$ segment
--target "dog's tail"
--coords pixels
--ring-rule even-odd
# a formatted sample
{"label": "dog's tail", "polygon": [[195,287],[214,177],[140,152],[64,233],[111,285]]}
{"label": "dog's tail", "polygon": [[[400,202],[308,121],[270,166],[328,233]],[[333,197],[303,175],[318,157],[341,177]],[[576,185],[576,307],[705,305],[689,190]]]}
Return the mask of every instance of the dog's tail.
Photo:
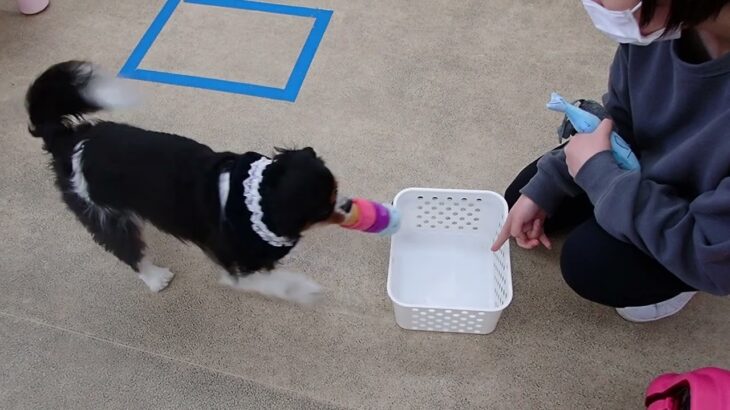
{"label": "dog's tail", "polygon": [[47,140],[55,135],[60,127],[64,127],[69,120],[74,118],[79,119],[85,114],[105,109],[131,105],[136,101],[135,94],[119,79],[104,73],[97,67],[91,63],[82,61],[68,61],[51,66],[37,78],[29,88],[26,97],[26,107],[30,120],[29,132],[36,137],[41,137]]}

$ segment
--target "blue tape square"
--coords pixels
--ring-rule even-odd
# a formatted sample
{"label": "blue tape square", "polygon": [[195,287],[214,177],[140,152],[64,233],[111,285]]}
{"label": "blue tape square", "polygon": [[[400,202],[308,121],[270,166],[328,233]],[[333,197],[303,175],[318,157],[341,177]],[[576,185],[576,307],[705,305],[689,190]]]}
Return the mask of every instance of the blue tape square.
{"label": "blue tape square", "polygon": [[168,0],[164,5],[119,72],[119,76],[132,79],[220,91],[293,102],[295,101],[327,27],[333,12],[328,10],[243,0],[184,0],[185,3],[263,12],[315,19],[313,25],[284,88],[279,88],[268,86],[190,75],[144,69],[139,68],[139,65],[182,0]]}

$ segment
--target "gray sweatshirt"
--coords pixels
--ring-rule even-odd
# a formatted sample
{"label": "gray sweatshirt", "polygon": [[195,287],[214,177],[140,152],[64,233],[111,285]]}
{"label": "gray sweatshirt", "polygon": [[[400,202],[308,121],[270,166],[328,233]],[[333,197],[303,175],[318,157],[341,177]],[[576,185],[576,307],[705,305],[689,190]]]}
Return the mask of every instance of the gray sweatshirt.
{"label": "gray sweatshirt", "polygon": [[553,150],[538,161],[538,173],[521,191],[551,215],[564,198],[586,192],[594,206],[594,214],[599,225],[614,237],[633,244],[654,258],[683,281],[696,289],[718,295],[730,295],[730,53],[718,59],[692,65],[682,60],[677,53],[679,44],[677,40],[660,42],[645,47],[626,45],[619,46],[611,68],[608,93],[604,97],[604,104],[618,131],[632,146],[641,163],[641,171],[628,171],[619,168],[608,150],[598,154],[585,163],[574,180],[569,174],[562,149]]}

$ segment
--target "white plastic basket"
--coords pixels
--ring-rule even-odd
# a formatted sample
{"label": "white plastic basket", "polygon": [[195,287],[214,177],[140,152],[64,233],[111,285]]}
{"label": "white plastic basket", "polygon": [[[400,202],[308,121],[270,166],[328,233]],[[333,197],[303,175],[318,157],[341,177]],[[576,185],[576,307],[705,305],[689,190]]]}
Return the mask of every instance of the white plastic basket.
{"label": "white plastic basket", "polygon": [[387,289],[394,306],[395,320],[404,329],[463,333],[488,334],[494,330],[503,310],[508,306],[512,298],[511,268],[508,241],[497,253],[490,250],[491,245],[506,219],[508,208],[505,199],[497,193],[486,191],[410,188],[402,191],[395,197],[394,204],[401,214],[401,229],[392,237]]}

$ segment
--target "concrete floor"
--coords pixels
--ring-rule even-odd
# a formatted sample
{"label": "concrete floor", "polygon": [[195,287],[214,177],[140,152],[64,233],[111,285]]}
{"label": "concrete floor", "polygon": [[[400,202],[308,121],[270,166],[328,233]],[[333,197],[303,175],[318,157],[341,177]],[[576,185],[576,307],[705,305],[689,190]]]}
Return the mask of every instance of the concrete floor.
{"label": "concrete floor", "polygon": [[[16,16],[11,0],[1,0],[0,10],[0,236],[0,408],[373,408],[618,409],[641,408],[644,387],[655,374],[710,365],[730,367],[730,300],[700,295],[678,316],[649,325],[629,325],[609,309],[581,300],[561,281],[557,252],[512,250],[515,297],[493,334],[487,336],[410,332],[396,327],[385,287],[389,243],[384,239],[333,228],[311,232],[285,264],[306,273],[328,289],[319,305],[306,309],[217,286],[214,265],[198,250],[154,232],[150,241],[157,260],[179,274],[166,292],[152,295],[128,269],[96,245],[59,200],[39,141],[28,136],[22,98],[32,78],[51,64],[71,58],[89,59],[118,71],[162,5],[162,1],[52,0],[51,9],[35,17]],[[137,83],[147,96],[143,106],[101,116],[189,136],[221,150],[270,152],[273,145],[313,145],[338,175],[343,191],[385,201],[407,186],[503,190],[521,167],[554,145],[558,116],[543,109],[550,90],[559,90],[567,96],[600,98],[614,46],[594,31],[578,2],[521,0],[465,1],[440,0],[374,1],[295,0],[290,3],[335,11],[296,103],[150,83]],[[283,82],[308,29],[297,20],[182,4],[141,66],[277,85]]]}

